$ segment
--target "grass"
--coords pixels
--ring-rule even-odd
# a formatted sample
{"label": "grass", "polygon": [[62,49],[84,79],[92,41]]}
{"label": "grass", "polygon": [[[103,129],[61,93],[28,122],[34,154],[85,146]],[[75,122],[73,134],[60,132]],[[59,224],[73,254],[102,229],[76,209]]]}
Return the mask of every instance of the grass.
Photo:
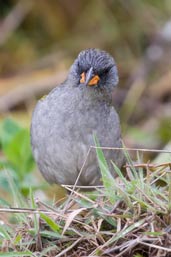
{"label": "grass", "polygon": [[[136,257],[171,256],[170,229],[171,194],[170,155],[167,161],[162,157],[157,165],[142,161],[137,151],[137,161],[134,165],[130,157],[126,152],[128,162],[124,176],[114,163],[113,165],[118,176],[115,180],[110,174],[102,152],[97,147],[97,154],[102,174],[104,187],[97,188],[95,192],[83,193],[75,187],[74,191],[67,187],[72,193],[66,201],[55,203],[46,203],[36,200],[35,189],[41,189],[40,181],[33,173],[34,162],[31,153],[28,130],[9,120],[5,120],[0,126],[0,151],[0,177],[0,256],[127,256]],[[9,75],[24,69],[29,70],[28,64],[31,68],[30,77],[34,80],[32,70],[45,66],[39,70],[39,76],[45,75],[47,66],[61,71],[72,62],[67,56],[72,54],[72,61],[81,49],[94,46],[105,49],[114,55],[119,67],[120,79],[120,85],[127,87],[131,75],[141,65],[141,61],[146,55],[147,51],[164,25],[170,18],[170,1],[148,0],[140,1],[119,1],[96,1],[75,1],[75,13],[73,17],[73,8],[69,8],[68,4],[46,1],[35,2],[29,14],[20,25],[18,29],[12,33],[6,44],[2,45],[0,69],[1,75],[5,76],[9,84],[14,77],[8,78]],[[121,111],[121,118],[124,122],[123,127],[133,139],[136,145],[155,147],[163,147],[163,143],[170,141],[170,117],[167,110],[169,99],[162,100],[164,96],[156,86],[154,91],[153,86],[159,84],[163,91],[168,75],[169,65],[162,65],[167,63],[168,56],[163,56],[157,66],[152,62],[153,67],[147,78],[143,77],[143,83],[131,84],[125,103]],[[151,111],[146,111],[146,101],[153,102],[156,92],[160,93],[160,98],[156,117],[156,105],[151,105]],[[3,18],[13,10],[14,4],[10,3],[2,4]],[[146,83],[152,86],[151,94],[149,94],[149,88],[145,89],[145,98],[140,99]],[[145,117],[150,128],[144,131],[144,127]],[[36,13],[37,9],[41,10],[40,15]],[[4,86],[5,80],[2,80],[2,89]],[[158,123],[152,122],[157,117]],[[35,37],[36,30],[40,35]],[[25,108],[28,112],[28,101]],[[67,48],[70,53],[65,53]],[[102,28],[96,31],[96,27]],[[9,58],[14,62],[8,62]],[[11,204],[11,194],[13,199]],[[49,55],[49,51],[53,53]]]}
{"label": "grass", "polygon": [[118,176],[117,178],[111,177],[101,148],[97,146],[96,150],[103,181],[103,187],[97,187],[95,191],[84,193],[78,190],[73,191],[67,185],[66,188],[72,192],[66,201],[54,204],[44,203],[39,201],[35,202],[33,193],[30,189],[29,204],[23,201],[23,197],[11,181],[10,186],[15,200],[16,206],[21,207],[16,209],[10,208],[0,211],[6,214],[12,213],[13,223],[6,224],[2,222],[0,229],[0,243],[1,251],[0,256],[97,256],[118,256],[137,257],[169,256],[171,255],[170,241],[171,207],[171,163],[160,163],[160,165],[142,163],[139,152],[137,152],[137,162],[134,166],[130,157],[127,151],[125,150],[127,161],[125,175],[113,164]]}

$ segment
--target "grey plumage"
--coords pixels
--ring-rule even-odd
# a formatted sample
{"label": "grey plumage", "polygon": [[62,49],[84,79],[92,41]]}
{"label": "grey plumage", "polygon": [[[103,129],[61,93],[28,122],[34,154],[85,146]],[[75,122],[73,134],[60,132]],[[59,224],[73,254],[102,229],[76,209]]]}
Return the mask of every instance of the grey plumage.
{"label": "grey plumage", "polygon": [[[88,49],[81,52],[71,67],[67,78],[65,82],[53,89],[45,99],[39,101],[33,113],[31,127],[31,143],[34,157],[40,170],[47,181],[51,183],[66,184],[74,184],[85,159],[90,146],[94,145],[93,134],[95,133],[99,141],[101,146],[112,147],[121,147],[120,122],[117,114],[114,108],[111,104],[111,92],[118,82],[118,75],[116,66],[112,57],[104,51],[93,49]],[[97,185],[101,184],[101,177],[99,168],[97,162],[95,151],[92,151],[86,163],[77,185]],[[124,157],[121,151],[113,151],[105,150],[105,156],[110,166],[110,160],[113,160],[120,168],[124,161]],[[92,76],[97,75],[100,79],[96,85],[91,86],[80,83],[81,73],[91,70]],[[114,176],[114,171],[112,167],[111,171]]]}

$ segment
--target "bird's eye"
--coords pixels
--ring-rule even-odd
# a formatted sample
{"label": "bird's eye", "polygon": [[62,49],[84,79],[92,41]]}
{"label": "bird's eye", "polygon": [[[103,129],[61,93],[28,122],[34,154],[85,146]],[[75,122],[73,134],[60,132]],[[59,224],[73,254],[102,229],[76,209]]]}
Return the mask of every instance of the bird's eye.
{"label": "bird's eye", "polygon": [[108,67],[106,68],[105,68],[99,72],[99,76],[101,77],[105,77],[109,75],[112,68],[113,67]]}
{"label": "bird's eye", "polygon": [[84,71],[83,73],[81,73],[80,83],[85,83],[86,77],[86,75]]}

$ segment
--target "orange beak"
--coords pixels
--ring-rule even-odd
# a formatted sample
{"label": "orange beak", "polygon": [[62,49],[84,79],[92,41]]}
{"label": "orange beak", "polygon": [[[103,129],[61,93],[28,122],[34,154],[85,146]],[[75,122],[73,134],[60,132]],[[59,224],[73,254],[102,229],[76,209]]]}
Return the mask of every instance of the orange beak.
{"label": "orange beak", "polygon": [[94,75],[93,73],[93,69],[91,68],[86,72],[88,73],[83,72],[81,75],[80,83],[83,84],[90,86],[98,85],[96,84],[98,83],[100,79],[98,75]]}

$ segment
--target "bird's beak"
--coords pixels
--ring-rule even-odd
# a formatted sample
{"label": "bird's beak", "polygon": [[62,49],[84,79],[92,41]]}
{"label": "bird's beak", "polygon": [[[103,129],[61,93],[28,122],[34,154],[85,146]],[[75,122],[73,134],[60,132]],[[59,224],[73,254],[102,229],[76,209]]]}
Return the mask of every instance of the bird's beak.
{"label": "bird's beak", "polygon": [[92,67],[85,73],[84,71],[81,75],[80,83],[81,83],[87,86],[93,86],[98,84],[96,83],[98,83],[100,79],[98,75],[94,75],[94,72]]}

